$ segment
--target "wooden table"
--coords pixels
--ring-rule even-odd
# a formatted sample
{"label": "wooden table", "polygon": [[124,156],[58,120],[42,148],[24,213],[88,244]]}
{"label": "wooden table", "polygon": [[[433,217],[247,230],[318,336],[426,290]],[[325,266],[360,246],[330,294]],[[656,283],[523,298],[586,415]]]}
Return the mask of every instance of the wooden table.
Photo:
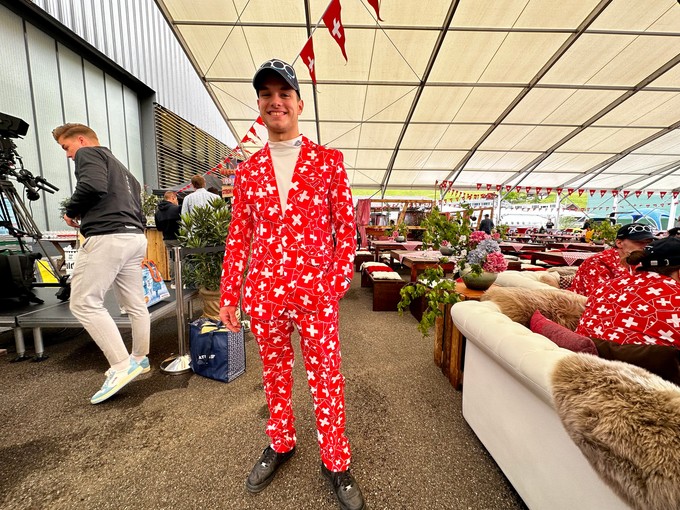
{"label": "wooden table", "polygon": [[502,254],[515,254],[528,251],[545,251],[546,246],[542,244],[533,244],[517,242],[501,242],[499,245]]}
{"label": "wooden table", "polygon": [[456,266],[457,265],[453,262],[440,263],[439,258],[409,254],[404,255],[400,255],[400,263],[411,269],[410,280],[411,282],[415,282],[419,273],[429,268],[433,268],[438,266],[442,268],[445,274],[448,272],[453,272]]}
{"label": "wooden table", "polygon": [[541,260],[558,265],[578,266],[586,259],[596,254],[595,252],[575,251],[570,251],[566,252],[562,251],[550,251],[546,252],[535,252],[531,254],[531,263],[536,265],[536,261]]}
{"label": "wooden table", "polygon": [[583,251],[598,252],[602,251],[606,248],[602,243],[601,245],[585,243],[575,242],[570,242],[556,242],[548,243],[547,247],[551,249],[560,249],[572,251]]}
{"label": "wooden table", "polygon": [[[462,389],[463,375],[463,366],[465,347],[465,338],[453,322],[451,315],[451,305],[447,305],[443,310],[443,317],[439,317],[435,323],[434,346],[434,362],[457,390]],[[456,282],[456,290],[460,295],[462,300],[473,300],[478,301],[486,291],[468,289],[463,282]]]}
{"label": "wooden table", "polygon": [[400,242],[388,240],[371,240],[369,243],[369,247],[373,248],[375,255],[375,261],[380,262],[380,252],[388,252],[392,250],[404,250],[411,251],[415,250],[423,244],[419,241],[408,241]]}

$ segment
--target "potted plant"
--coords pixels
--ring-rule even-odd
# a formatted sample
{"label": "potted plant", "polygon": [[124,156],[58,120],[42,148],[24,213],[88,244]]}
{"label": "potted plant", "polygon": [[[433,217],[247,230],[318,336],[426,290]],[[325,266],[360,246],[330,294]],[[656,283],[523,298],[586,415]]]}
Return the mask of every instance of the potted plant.
{"label": "potted plant", "polygon": [[597,244],[601,244],[603,243],[609,246],[614,246],[618,230],[623,226],[619,224],[613,224],[608,220],[604,220],[594,224],[593,229],[592,240]]}
{"label": "potted plant", "polygon": [[[487,290],[496,279],[498,273],[507,270],[507,262],[501,253],[499,244],[492,236],[481,231],[473,231],[468,239],[460,249],[461,256],[458,260],[461,277],[468,288],[479,290]],[[494,234],[499,237],[499,234]]]}
{"label": "potted plant", "polygon": [[[450,219],[440,212],[438,208],[434,207],[421,223],[421,227],[425,228],[422,239],[423,243],[423,248],[429,248],[440,249],[442,242],[445,246],[457,246],[462,238],[467,238],[471,230],[469,222],[465,218],[469,217],[472,209],[466,208],[461,213],[457,213],[456,216]],[[451,254],[455,254],[455,250]]]}
{"label": "potted plant", "polygon": [[184,260],[182,275],[184,285],[197,288],[204,302],[203,315],[211,317],[219,317],[220,284],[225,241],[228,233],[231,216],[228,204],[218,196],[207,205],[194,207],[189,213],[182,214],[178,237],[181,247],[188,248],[222,247],[222,250],[206,253],[189,254]]}
{"label": "potted plant", "polygon": [[159,197],[148,191],[148,186],[145,186],[141,193],[141,198],[142,214],[145,216],[147,225],[152,225],[156,223],[154,218],[157,207],[160,201]]}

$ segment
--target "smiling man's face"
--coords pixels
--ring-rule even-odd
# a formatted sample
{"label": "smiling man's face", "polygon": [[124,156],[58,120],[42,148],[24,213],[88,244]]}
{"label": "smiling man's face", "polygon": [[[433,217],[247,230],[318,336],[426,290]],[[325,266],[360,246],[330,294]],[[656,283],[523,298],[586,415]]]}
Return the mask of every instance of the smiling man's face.
{"label": "smiling man's face", "polygon": [[304,104],[294,89],[281,77],[272,73],[264,79],[258,92],[258,105],[261,116],[268,130],[269,139],[273,141],[281,141],[290,140],[299,136],[298,117],[302,113]]}

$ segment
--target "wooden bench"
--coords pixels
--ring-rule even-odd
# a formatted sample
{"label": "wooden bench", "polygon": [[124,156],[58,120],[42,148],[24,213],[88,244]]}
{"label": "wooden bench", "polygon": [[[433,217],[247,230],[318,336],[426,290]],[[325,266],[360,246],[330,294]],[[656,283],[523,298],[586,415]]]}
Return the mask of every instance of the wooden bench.
{"label": "wooden bench", "polygon": [[359,272],[361,269],[361,265],[365,262],[373,261],[374,257],[373,253],[359,253],[355,255],[354,266],[355,264],[355,272]]}
{"label": "wooden bench", "polygon": [[407,282],[401,279],[397,280],[387,279],[379,279],[373,278],[373,274],[368,274],[369,284],[373,289],[373,302],[372,311],[397,311],[397,306],[401,299],[400,291]]}

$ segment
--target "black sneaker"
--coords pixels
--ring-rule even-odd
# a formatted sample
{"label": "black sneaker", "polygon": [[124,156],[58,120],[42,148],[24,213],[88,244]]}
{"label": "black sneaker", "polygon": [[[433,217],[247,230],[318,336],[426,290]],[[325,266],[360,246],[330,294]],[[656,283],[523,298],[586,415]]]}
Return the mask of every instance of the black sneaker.
{"label": "black sneaker", "polygon": [[362,493],[355,479],[348,469],[340,472],[329,471],[322,462],[321,467],[322,474],[332,483],[334,491],[339,502],[342,510],[364,510],[365,504]]}
{"label": "black sneaker", "polygon": [[258,493],[265,489],[271,482],[276,472],[280,466],[292,457],[295,451],[295,447],[288,452],[282,453],[277,453],[269,445],[263,452],[256,464],[255,464],[246,480],[246,487],[249,492],[254,493]]}

